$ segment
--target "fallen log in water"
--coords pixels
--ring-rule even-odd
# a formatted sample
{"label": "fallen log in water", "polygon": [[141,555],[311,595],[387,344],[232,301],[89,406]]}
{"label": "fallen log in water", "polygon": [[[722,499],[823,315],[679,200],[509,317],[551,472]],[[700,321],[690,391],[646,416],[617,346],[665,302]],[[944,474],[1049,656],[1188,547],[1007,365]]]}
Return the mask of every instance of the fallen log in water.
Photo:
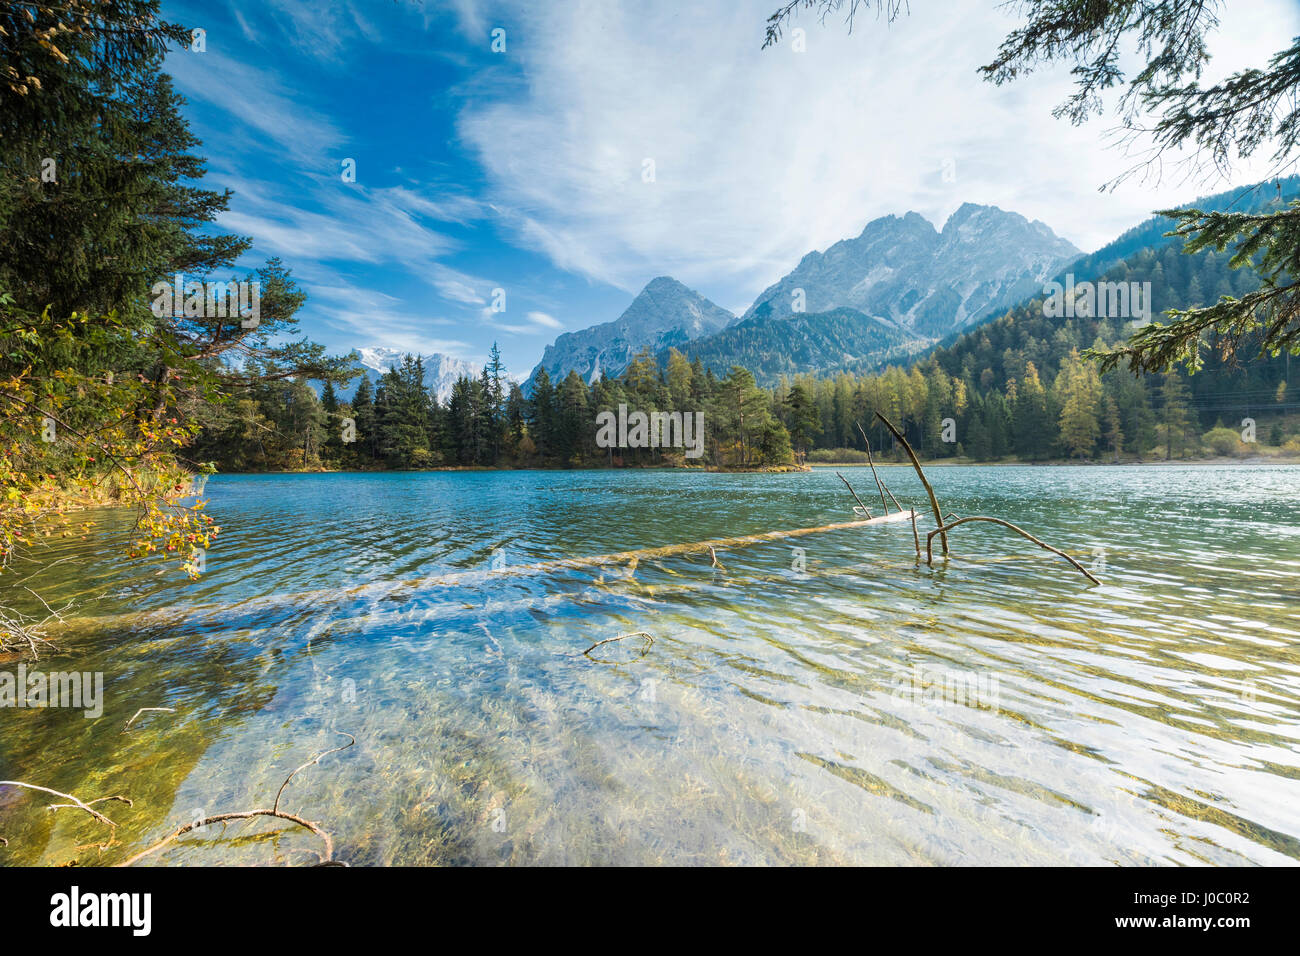
{"label": "fallen log in water", "polygon": [[[368,596],[378,599],[389,598],[424,587],[479,583],[492,577],[529,574],[612,565],[625,565],[625,577],[632,578],[640,561],[708,552],[712,569],[724,570],[716,552],[809,535],[911,521],[918,565],[920,560],[919,532],[916,525],[917,512],[910,508],[890,514],[853,521],[639,549],[584,557],[562,558],[533,563],[454,572],[395,582],[378,582],[345,589],[326,589],[253,599],[239,605],[245,611],[291,604],[307,604]],[[929,498],[937,527],[926,535],[928,563],[933,564],[932,541],[938,534],[945,557],[948,553],[947,531],[970,520],[1001,524],[1046,549],[1065,558],[1095,584],[1101,582],[1066,553],[1047,544],[1009,522],[997,518],[977,516],[963,518],[950,514],[951,524],[945,518],[934,491],[906,437],[880,413],[876,415],[905,450]],[[109,617],[64,621],[90,627],[110,626],[118,619],[137,627],[145,615],[117,615]],[[227,610],[229,605],[213,604],[186,608],[181,618],[191,618],[207,612]],[[886,494],[898,506],[898,501],[885,486],[871,461],[883,502]],[[856,510],[868,511],[846,479],[837,473],[859,504]],[[173,617],[164,612],[160,617]]]}
{"label": "fallen log in water", "polygon": [[[737,537],[663,546],[587,557],[559,559],[533,564],[498,569],[495,573],[511,571],[518,573],[559,569],[571,569],[606,564],[628,563],[634,560],[648,560],[677,555],[750,546],[768,541],[834,531],[867,527],[910,520],[912,512],[908,511],[856,521],[837,523],[807,528],[773,531]],[[441,581],[460,575],[449,575],[428,581]]]}
{"label": "fallen log in water", "polygon": [[[238,605],[244,611],[287,605],[304,605],[372,595],[376,598],[391,598],[403,592],[424,587],[479,583],[493,578],[608,565],[624,565],[634,570],[639,561],[696,553],[708,553],[711,557],[711,566],[722,569],[716,551],[746,547],[770,541],[822,533],[891,524],[912,520],[915,512],[906,510],[888,515],[862,520],[670,545],[583,557],[561,558],[532,563],[452,572],[416,579],[366,584],[344,589],[324,589],[251,599]],[[179,615],[173,610],[84,618],[67,618],[65,625],[99,628],[116,624],[139,626],[152,615],[165,623],[228,610],[230,605],[214,603],[195,605],[182,609]]]}

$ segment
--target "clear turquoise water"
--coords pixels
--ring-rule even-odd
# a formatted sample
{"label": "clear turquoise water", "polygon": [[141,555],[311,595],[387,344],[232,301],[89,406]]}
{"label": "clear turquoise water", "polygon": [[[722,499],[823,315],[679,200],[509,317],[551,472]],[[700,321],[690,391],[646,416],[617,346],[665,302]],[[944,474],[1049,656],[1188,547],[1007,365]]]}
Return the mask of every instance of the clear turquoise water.
{"label": "clear turquoise water", "polygon": [[[332,833],[339,858],[355,865],[505,863],[1293,864],[1300,859],[1300,467],[1210,466],[933,468],[932,477],[946,512],[1003,516],[1099,569],[1096,588],[1061,560],[994,526],[968,525],[952,532],[953,560],[917,567],[908,524],[831,532],[718,553],[641,561],[630,575],[623,566],[489,574],[494,562],[518,565],[854,519],[836,474],[730,475],[669,472],[555,472],[219,476],[208,482],[209,508],[223,528],[200,582],[115,557],[113,535],[125,517],[101,514],[99,535],[52,544],[26,572],[49,603],[76,601],[69,630],[43,668],[104,671],[106,708],[98,721],[62,710],[0,710],[0,774],[91,798],[122,793],[134,802],[100,807],[120,825],[114,833],[77,811],[48,812],[40,796],[0,787],[0,863],[114,863],[196,816],[268,806],[289,771],[354,734],[357,745],[297,774],[281,802]],[[265,820],[191,835],[151,860],[163,864],[313,862],[314,836]],[[886,470],[897,497],[920,508],[925,498],[910,469]],[[868,504],[878,503],[869,471],[843,468]],[[612,642],[585,656],[588,646],[633,631],[653,636]],[[127,734],[122,728],[139,707],[172,707],[143,715]]]}

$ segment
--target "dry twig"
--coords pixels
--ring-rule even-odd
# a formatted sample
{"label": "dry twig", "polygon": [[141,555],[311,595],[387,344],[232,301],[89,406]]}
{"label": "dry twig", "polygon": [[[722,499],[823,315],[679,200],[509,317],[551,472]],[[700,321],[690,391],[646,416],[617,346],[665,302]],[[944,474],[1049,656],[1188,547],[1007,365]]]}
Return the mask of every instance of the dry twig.
{"label": "dry twig", "polygon": [[290,773],[278,791],[272,808],[219,814],[182,825],[158,842],[117,865],[123,867],[129,866],[165,848],[186,833],[214,824],[263,816],[289,821],[314,833],[323,840],[325,852],[320,858],[323,865],[333,864],[333,841],[329,834],[317,824],[302,817],[279,810],[279,802],[284,790],[296,774],[308,767],[318,763],[326,755],[344,750],[355,745],[356,740],[353,735],[340,731],[335,732],[349,737],[349,743],[341,747],[323,751]]}
{"label": "dry twig", "polygon": [[51,611],[42,621],[11,609],[0,607],[0,652],[9,652],[24,649],[30,650],[33,660],[39,660],[39,648],[43,646],[51,650],[57,649],[53,642],[46,638],[43,633],[50,620],[55,619],[62,620],[56,612]]}
{"label": "dry twig", "polygon": [[282,793],[296,774],[309,766],[319,764],[320,759],[332,753],[343,751],[355,745],[356,741],[355,737],[348,733],[340,731],[334,732],[349,737],[349,743],[343,746],[324,751],[292,771],[278,790],[272,810],[277,812]]}
{"label": "dry twig", "polygon": [[18,781],[0,780],[0,786],[13,786],[43,792],[72,801],[70,804],[58,804],[50,805],[47,809],[54,810],[62,808],[77,808],[83,810],[99,821],[113,828],[117,826],[115,822],[93,809],[93,804],[109,801],[120,801],[132,807],[132,800],[122,796],[111,796],[98,798],[87,803],[71,794],[61,792],[50,788]]}
{"label": "dry twig", "polygon": [[174,708],[160,707],[145,707],[139,709],[126,724],[121,733],[126,733],[130,728],[134,722],[142,713],[155,711],[175,713]]}
{"label": "dry twig", "polygon": [[159,851],[186,833],[212,824],[263,816],[287,820],[313,832],[321,838],[325,845],[325,853],[321,860],[324,864],[332,861],[333,843],[329,834],[314,823],[298,816],[270,809],[258,809],[250,811],[220,814],[181,826],[171,834],[143,851],[116,865],[120,867],[130,866],[142,859]]}
{"label": "dry twig", "polygon": [[914,468],[928,495],[937,525],[940,529],[940,536],[943,553],[947,554],[949,550],[946,535],[942,530],[943,526],[942,512],[933,489],[926,476],[914,451],[902,433],[884,416],[877,412],[876,416],[885,426],[904,449],[909,457]]}
{"label": "dry twig", "polygon": [[858,502],[862,516],[868,519],[872,517],[869,511],[854,490],[851,485],[838,470],[836,474],[846,486],[855,500]]}
{"label": "dry twig", "polygon": [[888,492],[889,496],[899,511],[903,510],[897,500],[885,485],[876,470],[869,440],[860,422],[855,422],[863,438],[869,465],[877,484],[885,514],[888,514],[888,508],[885,502],[885,493]]}
{"label": "dry twig", "polygon": [[631,637],[642,637],[645,641],[639,656],[644,657],[654,642],[654,637],[647,632],[640,631],[623,634],[597,642],[581,654],[596,662],[607,662],[594,658],[590,658],[590,652],[603,645],[625,639]]}

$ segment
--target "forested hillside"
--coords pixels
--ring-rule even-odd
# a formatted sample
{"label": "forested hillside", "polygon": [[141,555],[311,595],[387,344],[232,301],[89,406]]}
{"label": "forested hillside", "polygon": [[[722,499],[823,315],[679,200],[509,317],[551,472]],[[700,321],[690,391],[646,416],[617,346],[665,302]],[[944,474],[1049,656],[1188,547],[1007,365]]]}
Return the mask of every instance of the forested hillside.
{"label": "forested hillside", "polygon": [[[835,370],[876,369],[890,359],[899,360],[918,350],[925,343],[895,326],[847,307],[820,313],[774,315],[769,305],[765,303],[752,317],[712,335],[685,343],[679,348],[690,360],[699,359],[705,368],[723,372],[734,364],[739,364],[750,370],[761,385],[774,385],[784,376],[810,372],[817,374]],[[668,353],[664,350],[658,358],[666,363]]]}
{"label": "forested hillside", "polygon": [[[1170,246],[1181,246],[1181,239],[1166,234],[1174,229],[1176,221],[1164,216],[1152,216],[1094,252],[1080,257],[1062,270],[1058,279],[1071,272],[1077,279],[1094,279],[1139,251]],[[1234,189],[1194,200],[1190,205],[1208,212],[1226,211],[1255,212],[1275,208],[1300,196],[1300,176],[1288,176],[1280,179]]]}
{"label": "forested hillside", "polygon": [[[872,376],[798,377],[775,391],[779,404],[800,388],[819,410],[814,448],[864,448],[855,422],[869,422],[874,409],[884,409],[905,423],[910,438],[932,458],[968,456],[977,460],[1073,458],[1187,457],[1204,453],[1244,453],[1252,449],[1240,440],[1243,418],[1257,419],[1256,446],[1281,444],[1296,434],[1296,396],[1286,388],[1289,358],[1257,356],[1234,367],[1210,356],[1202,372],[1136,376],[1123,368],[1100,374],[1083,352],[1119,341],[1130,333],[1129,319],[1048,318],[1040,297],[968,333],[904,371],[896,367]],[[1164,309],[1180,308],[1250,291],[1260,282],[1251,270],[1228,268],[1228,255],[1207,251],[1187,256],[1175,244],[1137,252],[1105,273],[1102,282],[1150,282],[1154,321]],[[942,420],[952,419],[951,441],[943,441]],[[1208,431],[1210,445],[1203,450],[1201,436]]]}

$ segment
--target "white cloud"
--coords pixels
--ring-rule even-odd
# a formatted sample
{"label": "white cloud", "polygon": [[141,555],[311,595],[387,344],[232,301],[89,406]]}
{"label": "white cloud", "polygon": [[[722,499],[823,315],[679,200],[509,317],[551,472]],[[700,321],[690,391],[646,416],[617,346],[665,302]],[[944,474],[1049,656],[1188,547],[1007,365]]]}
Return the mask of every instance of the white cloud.
{"label": "white cloud", "polygon": [[528,311],[525,315],[526,322],[509,322],[505,314],[496,311],[489,305],[479,311],[479,318],[483,327],[495,332],[508,332],[516,334],[541,334],[563,329],[564,325],[560,320],[542,311]]}
{"label": "white cloud", "polygon": [[444,298],[464,304],[473,305],[482,305],[485,301],[483,297],[471,284],[453,276],[442,276],[431,280],[434,286]]}
{"label": "white cloud", "polygon": [[244,16],[242,12],[232,0],[228,0],[227,7],[230,13],[240,28],[244,36],[245,40],[251,43],[258,43],[260,38],[252,26]]}
{"label": "white cloud", "polygon": [[450,6],[456,15],[459,28],[466,38],[484,40],[488,34],[488,28],[479,4],[472,0],[450,0]]}
{"label": "white cloud", "polygon": [[481,349],[463,340],[430,338],[428,332],[435,326],[459,325],[444,315],[429,316],[432,296],[402,298],[353,277],[360,268],[388,276],[392,282],[407,277],[432,289],[443,301],[457,305],[484,304],[493,283],[446,265],[438,258],[459,249],[459,242],[431,227],[427,220],[457,220],[479,209],[475,204],[443,196],[434,201],[406,187],[372,188],[326,176],[302,176],[303,187],[288,195],[274,184],[231,176],[220,181],[236,191],[231,208],[217,219],[222,229],[254,237],[254,245],[244,261],[251,266],[272,255],[283,257],[310,298],[302,314],[334,330],[339,340],[474,358]]}
{"label": "white cloud", "polygon": [[[974,70],[988,60],[1015,21],[991,1],[916,10],[889,26],[861,17],[852,35],[831,18],[824,27],[806,15],[807,53],[795,53],[788,43],[760,52],[763,24],[775,0],[684,7],[604,0],[518,9],[501,19],[515,38],[509,53],[528,81],[515,97],[469,104],[460,125],[490,175],[491,198],[522,237],[563,268],[634,291],[655,274],[670,273],[690,285],[719,289],[730,299],[751,295],[794,265],[806,252],[859,232],[869,219],[913,209],[940,225],[962,201],[995,204],[1041,220],[1084,249],[1095,248],[1159,208],[1192,198],[1187,184],[1130,182],[1102,196],[1096,190],[1132,163],[1118,151],[1104,149],[1105,118],[1076,129],[1050,112],[1071,90],[1068,69],[1054,68],[1000,89],[979,79]],[[1217,69],[1260,63],[1280,45],[1278,38],[1300,32],[1300,13],[1282,0],[1261,0],[1250,15],[1228,11],[1216,43]],[[1242,171],[1241,183],[1262,176],[1268,168],[1259,162]],[[950,159],[956,181],[945,182],[940,171]],[[654,160],[653,182],[642,179],[646,159]]]}
{"label": "white cloud", "polygon": [[563,328],[563,324],[559,320],[548,314],[540,311],[531,311],[527,313],[527,317],[534,325],[551,329],[559,329]]}

